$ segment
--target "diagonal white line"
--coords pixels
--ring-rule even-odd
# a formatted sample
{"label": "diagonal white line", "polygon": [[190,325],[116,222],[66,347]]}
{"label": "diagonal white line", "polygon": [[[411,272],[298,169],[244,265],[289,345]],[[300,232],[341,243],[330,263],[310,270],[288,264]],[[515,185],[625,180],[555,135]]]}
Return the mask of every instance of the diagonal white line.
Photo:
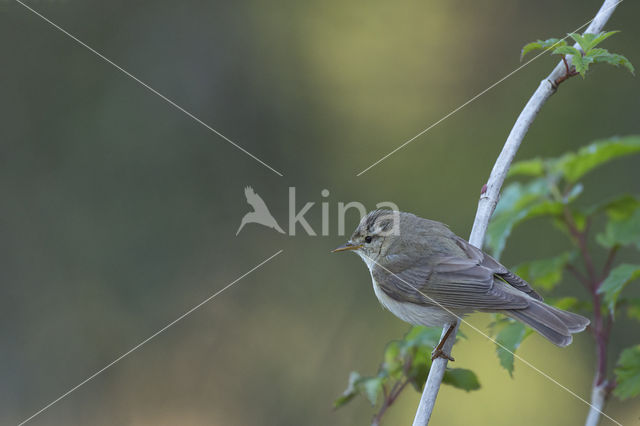
{"label": "diagonal white line", "polygon": [[278,175],[282,177],[284,175],[241,146],[234,142],[230,139],[172,100],[158,91],[123,68],[76,37],[43,15],[24,3],[20,0],[14,0],[18,3],[78,43],[132,79],[162,99],[200,124],[241,151]]}
{"label": "diagonal white line", "polygon": [[169,323],[159,330],[130,349],[108,364],[88,377],[84,380],[45,406],[35,413],[18,424],[18,426],[22,426],[76,390],[88,382],[144,345],[154,338],[186,317],[217,296],[233,285],[253,272],[283,252],[283,250],[280,250],[257,265],[218,291],[190,309],[174,320]]}
{"label": "diagonal white line", "polygon": [[620,426],[622,426],[622,424],[603,412],[573,391],[556,380],[520,356],[516,354],[500,343],[467,321],[462,317],[458,315],[418,289],[414,286],[398,276],[394,273],[370,257],[365,255],[367,257],[375,264],[388,272],[399,280],[412,288],[433,303],[455,317],[463,323],[467,325],[477,332],[505,350],[534,370],[579,400],[598,411],[601,414],[613,422]]}
{"label": "diagonal white line", "polygon": [[[556,45],[554,45],[535,56],[531,59],[518,67],[511,72],[482,91],[458,107],[453,110],[437,121],[417,134],[375,162],[360,172],[356,176],[358,177],[386,159],[412,142],[430,130],[474,101],[513,75],[532,62],[548,52]],[[589,24],[594,20],[592,19],[574,30],[573,33],[576,33]],[[609,7],[610,8],[615,7],[624,0],[621,0]],[[566,39],[570,36],[566,35],[562,40]]]}

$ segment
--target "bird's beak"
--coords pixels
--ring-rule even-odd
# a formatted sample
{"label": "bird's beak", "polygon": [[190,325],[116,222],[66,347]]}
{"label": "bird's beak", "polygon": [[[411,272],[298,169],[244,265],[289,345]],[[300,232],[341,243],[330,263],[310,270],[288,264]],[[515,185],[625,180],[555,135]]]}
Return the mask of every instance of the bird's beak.
{"label": "bird's beak", "polygon": [[351,250],[356,250],[364,246],[362,245],[356,245],[352,243],[348,242],[347,243],[333,250],[332,249],[332,253]]}

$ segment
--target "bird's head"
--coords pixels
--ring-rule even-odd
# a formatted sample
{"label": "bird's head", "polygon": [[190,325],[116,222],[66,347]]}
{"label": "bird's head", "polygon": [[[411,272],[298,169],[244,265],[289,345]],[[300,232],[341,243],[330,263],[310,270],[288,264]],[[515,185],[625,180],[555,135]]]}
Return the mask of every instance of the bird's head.
{"label": "bird's head", "polygon": [[382,209],[373,211],[364,216],[347,243],[333,250],[333,252],[349,251],[353,251],[360,255],[370,268],[376,262],[387,254],[389,247],[400,237],[402,217],[403,213],[391,210]]}

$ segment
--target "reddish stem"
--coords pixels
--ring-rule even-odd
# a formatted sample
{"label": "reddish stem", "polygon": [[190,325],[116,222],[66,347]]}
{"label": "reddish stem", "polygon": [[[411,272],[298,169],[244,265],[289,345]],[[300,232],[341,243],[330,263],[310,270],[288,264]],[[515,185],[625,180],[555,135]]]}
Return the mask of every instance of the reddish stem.
{"label": "reddish stem", "polygon": [[613,319],[610,312],[603,318],[601,313],[600,304],[601,297],[599,291],[601,285],[611,271],[618,248],[618,246],[614,246],[610,250],[600,278],[594,288],[594,317],[596,312],[598,312],[599,322],[599,333],[595,334],[598,347],[598,373],[596,377],[596,384],[600,386],[606,379],[606,368],[607,350],[611,328],[613,324]]}
{"label": "reddish stem", "polygon": [[616,254],[619,248],[620,247],[616,245],[610,249],[603,271],[601,279],[601,281],[604,281],[607,277],[611,271]]}
{"label": "reddish stem", "polygon": [[595,382],[599,387],[606,378],[607,343],[608,339],[608,334],[603,326],[603,321],[600,303],[600,295],[594,291],[593,293],[594,317],[593,334],[596,342],[597,368],[597,373],[595,378]]}
{"label": "reddish stem", "polygon": [[595,385],[598,386],[605,382],[607,374],[607,351],[610,332],[613,321],[610,313],[606,314],[603,319],[601,303],[602,303],[601,296],[598,291],[603,281],[610,272],[618,248],[614,247],[610,250],[601,275],[597,274],[595,269],[593,260],[589,252],[587,238],[592,218],[588,218],[583,232],[579,230],[568,207],[565,207],[564,212],[565,221],[570,233],[579,249],[586,269],[586,276],[582,274],[572,266],[568,267],[581,281],[589,291],[592,297],[593,305],[593,322],[590,327],[596,344],[597,368],[595,380]]}
{"label": "reddish stem", "polygon": [[397,398],[409,382],[410,381],[406,380],[402,382],[396,382],[391,391],[387,395],[385,389],[385,397],[382,405],[380,409],[372,421],[372,426],[379,426],[382,418],[384,414]]}
{"label": "reddish stem", "polygon": [[[573,218],[569,209],[565,206],[564,211],[565,221],[570,233],[575,240],[581,253],[587,273],[587,279],[592,291],[596,288],[597,282],[597,277],[592,259],[588,251],[587,236],[588,230],[590,226],[590,220],[588,219],[584,232],[579,230]],[[594,309],[595,311],[595,304]]]}
{"label": "reddish stem", "polygon": [[590,291],[589,281],[587,277],[582,274],[576,267],[571,264],[567,264],[565,268],[572,273],[587,290]]}
{"label": "reddish stem", "polygon": [[[372,426],[377,426],[379,425],[384,414],[397,398],[409,382],[409,379],[404,381],[397,381],[392,387],[390,391],[387,389],[386,385],[383,385],[383,395],[384,399],[379,411],[372,420]],[[407,377],[413,361],[413,356],[409,355],[406,359],[403,365],[403,372]]]}
{"label": "reddish stem", "polygon": [[559,77],[553,82],[554,88],[557,88],[559,84],[560,84],[569,78],[579,74],[578,73],[575,69],[571,69],[566,59],[565,55],[562,55],[562,59],[564,63],[565,67],[565,74]]}

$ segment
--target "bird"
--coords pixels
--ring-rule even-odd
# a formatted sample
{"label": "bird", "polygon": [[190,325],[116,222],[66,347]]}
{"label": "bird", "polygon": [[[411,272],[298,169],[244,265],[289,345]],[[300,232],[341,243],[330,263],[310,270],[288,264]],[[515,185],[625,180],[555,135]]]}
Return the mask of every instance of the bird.
{"label": "bird", "polygon": [[280,233],[284,234],[285,233],[278,224],[272,215],[263,199],[254,191],[252,187],[247,186],[244,191],[247,202],[253,209],[254,211],[245,214],[241,221],[241,223],[236,233],[236,237],[244,226],[249,223],[257,223],[268,227],[274,229]]}
{"label": "bird", "polygon": [[333,252],[351,251],[357,253],[367,265],[372,278],[373,290],[380,303],[398,318],[413,325],[449,327],[432,353],[432,360],[441,357],[453,361],[452,357],[443,351],[444,344],[455,328],[458,319],[473,312],[500,313],[526,324],[555,345],[564,347],[572,343],[572,334],[583,331],[589,324],[589,320],[582,316],[545,304],[542,297],[522,278],[512,272],[492,257],[455,234],[443,223],[419,217],[411,213],[380,209],[371,212],[364,216],[346,244],[337,248]]}

